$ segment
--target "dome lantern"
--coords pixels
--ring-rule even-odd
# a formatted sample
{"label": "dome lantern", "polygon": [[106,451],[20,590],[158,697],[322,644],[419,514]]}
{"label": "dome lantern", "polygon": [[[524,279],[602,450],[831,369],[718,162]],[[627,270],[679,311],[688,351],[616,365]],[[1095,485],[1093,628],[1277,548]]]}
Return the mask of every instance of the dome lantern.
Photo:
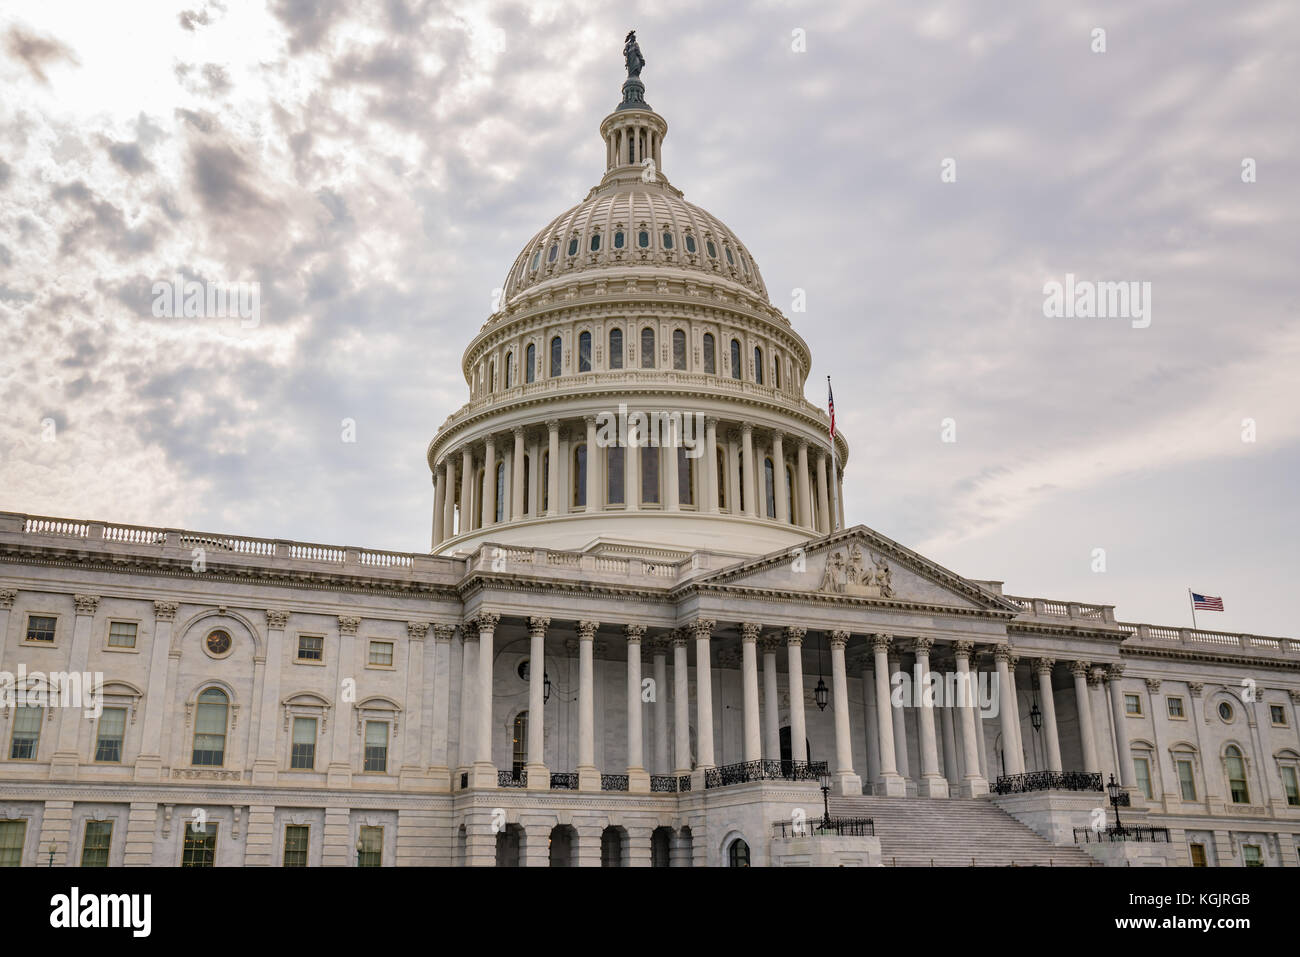
{"label": "dome lantern", "polygon": [[662,143],[667,131],[667,122],[653,110],[644,98],[644,85],[639,75],[645,63],[634,31],[630,31],[625,40],[624,53],[628,75],[622,87],[623,99],[612,113],[602,123],[600,129],[606,144],[606,173],[639,169],[645,182],[653,182],[662,168]]}

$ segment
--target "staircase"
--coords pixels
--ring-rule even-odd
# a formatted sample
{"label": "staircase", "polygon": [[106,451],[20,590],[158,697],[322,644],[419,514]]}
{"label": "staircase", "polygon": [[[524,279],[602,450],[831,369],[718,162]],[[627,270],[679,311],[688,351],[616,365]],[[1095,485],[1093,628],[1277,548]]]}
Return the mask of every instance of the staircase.
{"label": "staircase", "polygon": [[830,810],[832,817],[872,817],[885,866],[1094,866],[1097,862],[1079,847],[1054,845],[986,799],[954,798],[947,799],[870,796],[831,797]]}

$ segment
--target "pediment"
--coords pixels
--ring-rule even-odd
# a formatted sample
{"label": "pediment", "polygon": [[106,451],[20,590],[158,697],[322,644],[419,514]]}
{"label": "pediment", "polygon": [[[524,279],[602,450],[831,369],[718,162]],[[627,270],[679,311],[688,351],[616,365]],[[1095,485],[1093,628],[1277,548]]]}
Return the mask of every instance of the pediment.
{"label": "pediment", "polygon": [[746,561],[692,581],[696,585],[780,592],[801,592],[829,599],[862,599],[981,610],[1020,611],[1017,607],[970,580],[956,574],[864,526],[856,526],[799,547],[784,550]]}

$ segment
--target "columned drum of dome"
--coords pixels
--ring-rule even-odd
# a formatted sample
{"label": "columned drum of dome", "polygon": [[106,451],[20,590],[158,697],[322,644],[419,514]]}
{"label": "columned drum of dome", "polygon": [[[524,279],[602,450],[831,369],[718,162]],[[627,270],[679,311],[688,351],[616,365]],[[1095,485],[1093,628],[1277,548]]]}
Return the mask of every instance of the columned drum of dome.
{"label": "columned drum of dome", "polygon": [[645,102],[639,46],[629,36],[623,100],[600,124],[606,171],[584,199],[549,222],[526,243],[507,273],[500,306],[469,344],[462,360],[470,401],[445,421],[426,450],[435,488],[433,549],[444,554],[472,549],[485,542],[567,548],[656,550],[681,556],[700,546],[749,556],[799,544],[831,531],[828,473],[848,460],[848,445],[840,434],[831,457],[826,414],[803,396],[811,359],[807,344],[770,300],[759,269],[748,248],[721,220],[686,200],[665,174],[663,146],[669,124]]}

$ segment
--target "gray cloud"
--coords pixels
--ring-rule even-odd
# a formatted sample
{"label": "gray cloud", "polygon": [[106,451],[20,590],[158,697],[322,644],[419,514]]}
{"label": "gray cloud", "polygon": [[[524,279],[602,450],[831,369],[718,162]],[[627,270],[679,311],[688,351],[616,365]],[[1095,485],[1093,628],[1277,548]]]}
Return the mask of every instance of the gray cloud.
{"label": "gray cloud", "polygon": [[23,63],[34,78],[42,84],[48,86],[50,81],[46,71],[49,67],[61,63],[79,65],[79,60],[72,50],[56,38],[44,37],[28,32],[17,26],[12,26],[7,33],[5,39],[5,46],[8,53]]}

